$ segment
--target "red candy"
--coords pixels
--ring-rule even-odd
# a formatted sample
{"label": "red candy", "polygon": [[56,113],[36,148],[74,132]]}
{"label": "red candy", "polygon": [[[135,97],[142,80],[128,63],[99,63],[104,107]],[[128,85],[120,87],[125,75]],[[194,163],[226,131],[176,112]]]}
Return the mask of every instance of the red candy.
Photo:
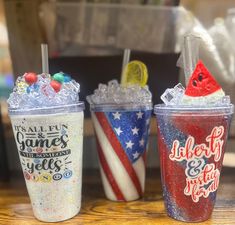
{"label": "red candy", "polygon": [[29,72],[25,74],[24,77],[26,82],[30,85],[34,84],[35,82],[36,84],[38,77],[37,79],[37,74],[33,72]]}
{"label": "red candy", "polygon": [[50,82],[51,87],[56,91],[54,92],[59,92],[61,88],[61,84],[57,81],[53,80]]}

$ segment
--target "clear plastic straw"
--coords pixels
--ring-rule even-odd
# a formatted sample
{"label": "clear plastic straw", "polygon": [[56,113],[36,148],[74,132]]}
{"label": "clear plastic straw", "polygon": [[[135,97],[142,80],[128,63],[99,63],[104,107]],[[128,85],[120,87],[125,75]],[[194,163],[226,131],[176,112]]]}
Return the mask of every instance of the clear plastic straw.
{"label": "clear plastic straw", "polygon": [[131,50],[130,49],[126,49],[124,50],[123,59],[122,67],[121,80],[121,84],[123,84],[124,76],[123,78],[123,73],[125,66],[129,63],[130,59]]}
{"label": "clear plastic straw", "polygon": [[48,48],[47,44],[41,44],[41,48],[42,64],[42,72],[47,74],[49,73],[49,69],[48,56]]}
{"label": "clear plastic straw", "polygon": [[191,34],[184,36],[184,46],[182,54],[183,60],[183,65],[185,77],[185,82],[187,86],[190,77],[194,70],[199,59],[199,54],[200,38],[192,34]]}

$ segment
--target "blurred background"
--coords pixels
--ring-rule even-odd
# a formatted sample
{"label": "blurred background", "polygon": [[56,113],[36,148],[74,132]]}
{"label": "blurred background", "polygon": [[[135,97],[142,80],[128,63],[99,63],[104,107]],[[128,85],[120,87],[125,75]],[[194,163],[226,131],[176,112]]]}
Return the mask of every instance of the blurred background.
{"label": "blurred background", "polygon": [[[115,78],[119,80],[121,72],[123,52],[125,48],[131,48],[131,59],[137,59],[142,61],[147,65],[149,72],[149,84],[153,97],[154,104],[160,103],[160,96],[166,88],[175,86],[178,82],[184,82],[181,69],[176,64],[182,49],[183,36],[190,32],[203,33],[204,37],[212,43],[207,55],[201,55],[209,69],[220,83],[227,94],[231,96],[232,102],[235,103],[235,51],[234,47],[235,29],[235,0],[229,0],[135,0],[18,0],[0,0],[0,113],[0,180],[8,178],[13,174],[20,173],[20,165],[8,115],[6,101],[12,89],[14,81],[18,76],[30,71],[41,72],[41,56],[40,47],[41,43],[47,43],[49,48],[49,65],[51,74],[62,71],[72,75],[81,85],[80,99],[85,101],[85,97],[96,89],[99,83],[106,83],[110,80]],[[98,164],[94,134],[87,103],[86,103],[84,135],[84,168],[97,168]],[[151,135],[149,144],[148,167],[155,167],[159,166],[156,142],[156,123],[153,117],[151,125]],[[225,165],[235,167],[235,161],[233,152],[235,141],[235,120],[233,120],[225,160]]]}

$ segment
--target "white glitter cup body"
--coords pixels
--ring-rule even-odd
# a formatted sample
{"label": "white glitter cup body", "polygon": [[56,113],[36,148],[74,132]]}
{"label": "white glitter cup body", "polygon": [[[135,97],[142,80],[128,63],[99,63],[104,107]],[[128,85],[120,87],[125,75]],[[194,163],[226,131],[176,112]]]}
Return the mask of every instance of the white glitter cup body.
{"label": "white glitter cup body", "polygon": [[115,201],[132,201],[138,199],[143,196],[145,185],[146,152],[149,133],[149,127],[152,110],[152,103],[140,105],[132,105],[125,103],[127,104],[99,104],[91,105],[91,113],[97,140],[97,150],[99,158],[102,182],[106,197],[110,200]]}
{"label": "white glitter cup body", "polygon": [[84,105],[83,101],[76,104],[36,109],[28,109],[16,110],[9,108],[9,113],[21,163],[22,168],[35,217],[40,220],[46,222],[56,222],[66,220],[78,214],[80,210],[81,204],[82,169],[83,135]]}

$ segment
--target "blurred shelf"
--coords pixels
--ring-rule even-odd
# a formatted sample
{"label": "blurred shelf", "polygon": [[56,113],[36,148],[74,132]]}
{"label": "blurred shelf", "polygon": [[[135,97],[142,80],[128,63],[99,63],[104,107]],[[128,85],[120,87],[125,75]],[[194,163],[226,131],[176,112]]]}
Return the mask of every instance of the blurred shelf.
{"label": "blurred shelf", "polygon": [[177,32],[178,25],[184,21],[184,24],[193,23],[193,20],[186,20],[181,18],[185,17],[188,18],[188,12],[181,7],[171,6],[165,6],[129,4],[103,4],[87,3],[50,1],[52,2],[43,2],[40,6],[40,20],[50,48],[50,55],[57,54],[61,56],[84,55],[107,55],[114,54],[122,49],[127,48],[134,50],[161,53],[169,53],[177,52],[176,48],[178,41]]}

